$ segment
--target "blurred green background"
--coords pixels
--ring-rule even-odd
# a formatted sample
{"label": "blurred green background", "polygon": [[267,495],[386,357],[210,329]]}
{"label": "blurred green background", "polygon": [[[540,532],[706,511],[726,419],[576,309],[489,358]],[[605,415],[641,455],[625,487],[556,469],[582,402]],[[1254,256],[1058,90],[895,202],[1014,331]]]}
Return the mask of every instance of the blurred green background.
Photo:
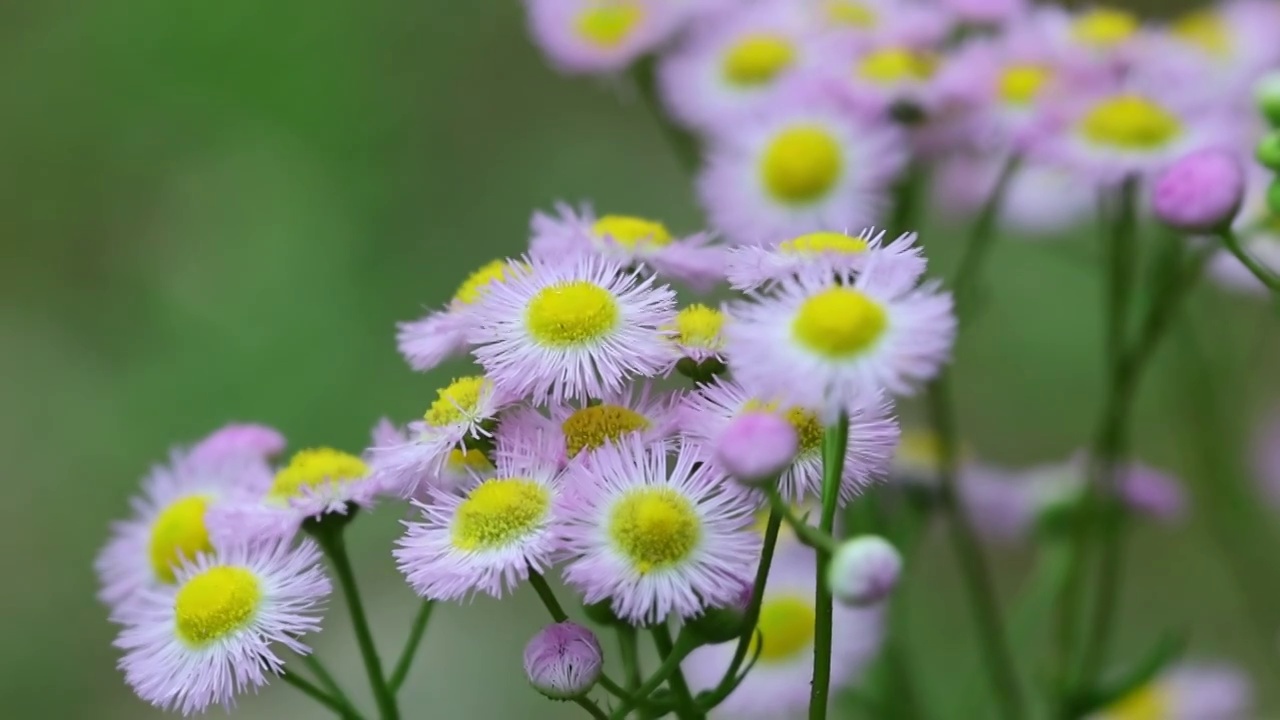
{"label": "blurred green background", "polygon": [[[592,199],[597,207],[660,217],[679,230],[701,224],[687,181],[627,82],[557,78],[528,44],[518,3],[417,3],[341,0],[180,4],[150,0],[98,3],[52,1],[0,3],[0,343],[1,451],[9,490],[0,525],[0,717],[135,718],[159,716],[129,694],[114,666],[113,630],[95,599],[91,559],[151,462],[229,420],[259,420],[284,429],[294,447],[323,443],[359,450],[381,414],[403,421],[421,412],[450,367],[427,378],[410,372],[394,351],[393,324],[445,301],[468,269],[523,247],[529,213],[558,199]],[[1168,627],[1189,627],[1194,654],[1234,658],[1253,671],[1271,715],[1280,717],[1274,612],[1260,629],[1259,595],[1233,581],[1232,562],[1266,574],[1216,541],[1232,534],[1200,508],[1243,482],[1238,437],[1274,393],[1275,315],[1259,304],[1202,290],[1192,304],[1196,327],[1180,325],[1142,392],[1139,444],[1142,457],[1179,472],[1196,488],[1197,512],[1183,529],[1141,527],[1135,534],[1120,630],[1121,657],[1132,657]],[[966,434],[981,454],[1006,463],[1056,460],[1083,443],[1099,404],[1099,294],[1087,235],[1053,245],[1009,242],[997,249],[984,314],[961,342],[959,381]],[[500,611],[488,600],[439,610],[406,693],[407,717],[576,717],[576,710],[543,701],[524,685],[519,651],[544,618],[533,597],[522,591]],[[943,538],[936,533],[911,580],[908,633],[931,706],[945,717],[956,688],[979,683],[968,613]],[[388,556],[401,511],[389,505],[353,530],[383,655],[394,655],[416,603]],[[340,603],[335,603],[318,650],[354,689],[364,684]],[[241,717],[316,716],[291,690],[276,686],[242,702]],[[947,267],[957,226],[941,221],[924,236],[937,265]],[[1026,572],[1027,554],[1001,552],[1002,587],[1011,595]],[[1209,354],[1216,391],[1201,392],[1190,338]],[[1205,435],[1224,440],[1217,455],[1201,452]]]}

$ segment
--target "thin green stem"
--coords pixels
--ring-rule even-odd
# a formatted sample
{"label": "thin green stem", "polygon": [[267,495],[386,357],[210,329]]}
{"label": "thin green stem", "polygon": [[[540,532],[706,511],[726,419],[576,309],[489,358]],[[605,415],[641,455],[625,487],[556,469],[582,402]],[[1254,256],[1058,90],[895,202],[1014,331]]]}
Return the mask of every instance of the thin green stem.
{"label": "thin green stem", "polygon": [[567,621],[568,617],[542,574],[531,570],[529,574],[529,581],[555,622],[559,623]]}
{"label": "thin green stem", "polygon": [[[675,697],[676,703],[676,715],[683,720],[696,718],[702,716],[677,661],[670,673],[667,682]],[[665,663],[676,656],[675,645],[668,627],[665,622],[660,622],[650,629],[660,657]]]}
{"label": "thin green stem", "polygon": [[772,509],[767,520],[760,560],[753,586],[751,600],[746,611],[741,635],[732,660],[728,669],[712,695],[714,702],[710,705],[713,707],[725,698],[736,681],[738,673],[749,651],[751,640],[755,633],[771,566],[775,551],[783,517],[776,509]]}
{"label": "thin green stem", "polygon": [[[620,625],[616,629],[622,661],[624,668],[624,687],[630,696],[635,697],[643,681],[641,673],[637,635],[636,629],[629,625]],[[641,718],[647,717],[642,713]]]}
{"label": "thin green stem", "polygon": [[404,683],[416,655],[417,649],[424,635],[436,603],[431,600],[424,600],[421,605],[411,627],[410,633],[388,683],[392,692],[397,692]]}
{"label": "thin green stem", "polygon": [[[809,707],[809,720],[824,720],[828,713],[830,686],[832,642],[833,602],[828,580],[831,551],[827,548],[817,548],[815,553],[817,566],[815,589],[814,666]],[[823,469],[822,502],[819,532],[827,537],[832,537],[845,456],[847,451],[849,420],[847,413],[842,412],[835,422],[826,429],[823,444]]]}
{"label": "thin green stem", "polygon": [[594,701],[584,696],[583,697],[575,698],[574,702],[588,712],[594,718],[598,720],[608,720],[608,716]]}
{"label": "thin green stem", "polygon": [[640,701],[646,700],[672,676],[679,671],[681,662],[698,646],[696,639],[688,633],[683,632],[678,635],[670,652],[662,658],[662,663],[650,678],[640,685],[630,698],[624,699],[621,705],[613,713],[611,717],[615,720],[621,720],[626,717],[628,712],[636,708]]}
{"label": "thin green stem", "polygon": [[649,55],[637,61],[633,67],[633,78],[644,103],[659,126],[661,131],[685,174],[691,174],[698,169],[700,159],[700,153],[697,139],[691,134],[671,121],[665,112],[658,94],[656,76],[656,55]]}
{"label": "thin green stem", "polygon": [[279,674],[280,679],[294,687],[345,720],[362,720],[360,716],[348,705],[331,696],[321,689],[298,675],[284,671]]}
{"label": "thin green stem", "polygon": [[341,689],[331,674],[319,659],[314,654],[300,655],[302,662],[310,668],[327,692],[343,703],[350,705],[350,702],[346,695]]}
{"label": "thin green stem", "polygon": [[347,602],[354,630],[374,698],[382,720],[398,720],[399,712],[395,697],[385,680],[381,664],[367,619],[345,543],[342,527],[322,528],[312,533],[328,557]]}
{"label": "thin green stem", "polygon": [[1228,227],[1222,230],[1219,234],[1226,248],[1264,285],[1274,293],[1280,293],[1280,276],[1259,261],[1243,247],[1234,231]]}
{"label": "thin green stem", "polygon": [[972,226],[955,274],[954,291],[957,316],[963,318],[974,302],[974,293],[996,236],[996,227],[1009,186],[1021,165],[1021,157],[1013,153],[1005,160],[993,189],[981,208]]}
{"label": "thin green stem", "polygon": [[820,549],[830,554],[834,554],[837,544],[833,537],[810,525],[798,517],[782,498],[774,486],[767,491],[772,511],[780,514],[801,543],[816,550]]}

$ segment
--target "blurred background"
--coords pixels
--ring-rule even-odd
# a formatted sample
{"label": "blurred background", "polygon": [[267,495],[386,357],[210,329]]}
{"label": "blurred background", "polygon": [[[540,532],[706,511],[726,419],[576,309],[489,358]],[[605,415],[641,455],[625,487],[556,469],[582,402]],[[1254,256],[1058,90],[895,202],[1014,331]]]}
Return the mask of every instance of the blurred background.
{"label": "blurred background", "polygon": [[[395,352],[393,326],[447,300],[466,271],[524,246],[529,213],[559,200],[591,199],[597,208],[664,218],[673,229],[693,230],[703,223],[685,177],[627,82],[603,83],[557,77],[529,44],[519,3],[388,2],[376,0],[186,3],[134,0],[111,3],[0,2],[0,399],[0,449],[9,494],[0,505],[0,717],[158,718],[121,683],[104,609],[94,600],[93,557],[151,463],[229,420],[265,422],[283,429],[294,448],[323,443],[359,451],[378,416],[404,421],[420,413],[455,366],[425,377],[411,372]],[[1234,532],[1215,507],[1248,501],[1244,440],[1253,421],[1276,396],[1274,309],[1202,287],[1141,392],[1137,455],[1184,478],[1196,500],[1189,524],[1174,528],[1144,525],[1134,533],[1118,645],[1132,656],[1169,628],[1188,628],[1192,655],[1236,660],[1253,672],[1266,717],[1280,717],[1275,609],[1264,632],[1258,582],[1275,586],[1275,565],[1260,567],[1227,546]],[[1060,460],[1084,442],[1098,410],[1101,369],[1098,287],[1089,230],[1053,243],[1002,242],[996,250],[982,316],[960,342],[958,384],[967,441],[984,457],[1013,464]],[[532,593],[520,592],[503,613],[487,600],[439,609],[404,696],[407,717],[577,717],[578,709],[545,702],[524,685],[520,649],[545,618]],[[942,711],[977,659],[972,626],[942,534],[935,532],[911,583],[908,631],[928,703]],[[402,511],[388,505],[353,528],[360,572],[385,656],[394,655],[417,603],[388,555]],[[318,651],[353,689],[364,684],[343,608],[335,601]],[[275,686],[243,701],[239,717],[310,717],[317,712],[286,687]],[[949,267],[956,224],[938,221],[922,235],[937,268]],[[1001,584],[1007,598],[1028,569],[1025,553],[1000,551]],[[1170,12],[1183,3],[1149,0],[1144,10]]]}

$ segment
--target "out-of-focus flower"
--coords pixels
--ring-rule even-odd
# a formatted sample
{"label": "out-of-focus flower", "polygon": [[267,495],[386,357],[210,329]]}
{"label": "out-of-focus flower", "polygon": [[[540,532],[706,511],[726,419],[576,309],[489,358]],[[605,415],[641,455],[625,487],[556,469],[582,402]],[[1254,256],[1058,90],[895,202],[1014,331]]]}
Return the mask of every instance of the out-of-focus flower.
{"label": "out-of-focus flower", "polygon": [[630,272],[617,262],[588,255],[559,262],[530,256],[529,270],[491,287],[476,309],[468,339],[475,343],[474,355],[496,387],[516,397],[530,397],[536,402],[574,399],[583,401],[618,392],[632,375],[654,376],[672,365],[674,351],[661,328],[670,324],[675,314],[675,295],[668,287],[656,285],[653,278]]}
{"label": "out-of-focus flower", "polygon": [[840,603],[859,607],[873,605],[882,601],[889,596],[897,585],[902,570],[903,560],[897,549],[884,538],[873,535],[865,535],[850,539],[842,543],[831,558],[828,576],[832,594]]}
{"label": "out-of-focus flower", "polygon": [[1240,208],[1244,197],[1245,181],[1242,165],[1234,153],[1220,149],[1208,149],[1193,152],[1180,158],[1159,175],[1153,188],[1152,205],[1156,217],[1169,226],[1188,232],[1207,233],[1229,228]]}
{"label": "out-of-focus flower", "polygon": [[531,35],[553,66],[565,73],[609,73],[624,70],[634,61],[666,40],[677,28],[684,15],[673,0],[525,0]]}
{"label": "out-of-focus flower", "polygon": [[673,331],[672,341],[679,352],[681,358],[688,358],[698,363],[712,359],[725,361],[724,350],[723,329],[726,318],[722,310],[696,303],[680,309],[669,329]]}
{"label": "out-of-focus flower", "polygon": [[[1273,215],[1268,207],[1266,195],[1271,174],[1260,166],[1250,165],[1247,170],[1248,183],[1243,204],[1235,222],[1234,229],[1245,251],[1263,266],[1280,274],[1280,216]],[[1224,248],[1217,252],[1211,260],[1207,269],[1208,277],[1221,287],[1259,298],[1270,298],[1270,292],[1260,280],[1229,251]]]}
{"label": "out-of-focus flower", "polygon": [[801,274],[818,273],[847,276],[862,270],[873,257],[881,257],[880,270],[886,272],[899,271],[916,279],[924,272],[925,262],[922,250],[916,243],[917,234],[906,233],[886,244],[884,231],[877,232],[871,227],[854,236],[838,232],[815,232],[784,240],[771,246],[740,246],[729,253],[726,275],[733,289],[753,291]]}
{"label": "out-of-focus flower", "polygon": [[752,487],[775,481],[792,463],[799,450],[799,437],[793,425],[784,418],[775,413],[764,411],[742,413],[730,421],[717,439],[714,451],[717,463],[739,482]]}
{"label": "out-of-focus flower", "polygon": [[1251,85],[1263,72],[1280,64],[1280,45],[1275,42],[1276,33],[1280,31],[1280,6],[1268,0],[1227,0],[1212,6],[1190,11],[1174,19],[1164,28],[1165,32],[1152,41],[1149,50],[1153,58],[1141,58],[1142,62],[1175,62],[1201,74],[1200,85],[1208,98],[1222,104],[1242,106],[1237,99],[1245,97]]}
{"label": "out-of-focus flower", "polygon": [[905,135],[887,124],[859,120],[829,103],[798,99],[780,101],[766,115],[744,121],[714,136],[708,162],[698,180],[698,192],[713,225],[735,244],[763,244],[783,241],[805,233],[831,230],[846,231],[874,225],[886,202],[890,184],[906,164],[908,149]]}
{"label": "out-of-focus flower", "polygon": [[115,642],[125,653],[120,662],[126,681],[140,698],[160,708],[191,714],[216,703],[230,710],[236,695],[266,685],[270,674],[281,674],[285,664],[272,647],[278,644],[301,656],[310,651],[298,638],[320,629],[320,609],[332,588],[319,565],[319,550],[309,541],[294,548],[289,540],[262,544],[235,545],[221,550],[218,558],[204,554],[178,567],[174,585],[141,596],[137,613]]}
{"label": "out-of-focus flower", "polygon": [[[810,682],[813,676],[814,608],[815,563],[812,551],[803,547],[788,548],[786,562],[776,561],[771,567],[756,628],[763,638],[758,660],[739,687],[716,711],[715,717],[742,719],[772,719],[802,714],[808,706]],[[831,677],[836,688],[856,684],[869,664],[877,656],[884,637],[884,617],[880,606],[857,608],[839,604],[834,608]],[[715,688],[735,653],[735,643],[728,642],[698,648],[681,666],[694,691]]]}
{"label": "out-of-focus flower", "polygon": [[525,647],[523,659],[525,674],[532,686],[546,697],[556,700],[566,700],[583,696],[595,685],[602,673],[603,653],[595,634],[588,628],[567,621],[546,626],[535,635]]}
{"label": "out-of-focus flower", "polygon": [[589,464],[575,463],[567,470],[569,491],[563,494],[557,508],[569,561],[564,572],[565,581],[584,594],[584,602],[593,603],[608,599],[616,616],[636,624],[658,622],[672,614],[687,618],[734,601],[745,579],[751,577],[759,556],[760,540],[750,529],[755,504],[714,466],[699,462],[699,454],[685,444],[676,449],[673,459],[665,449],[651,449],[636,439],[625,439],[595,451]]}
{"label": "out-of-focus flower", "polygon": [[937,4],[894,0],[798,0],[798,4],[805,7],[814,25],[841,41],[865,42],[875,40],[898,42],[914,46],[934,45],[942,41],[951,28],[953,17]]}
{"label": "out-of-focus flower", "polygon": [[414,370],[425,371],[432,369],[448,358],[463,353],[468,347],[466,336],[470,321],[470,312],[475,304],[493,284],[501,283],[524,270],[523,265],[509,260],[495,260],[474,271],[460,286],[452,299],[444,309],[430,312],[419,320],[398,324],[397,342],[399,350]]}
{"label": "out-of-focus flower", "polygon": [[1167,718],[1171,720],[1243,720],[1252,717],[1252,689],[1247,676],[1237,668],[1229,665],[1184,662],[1164,672],[1153,681],[1099,712],[1090,715],[1087,720],[1135,720],[1151,718]]}
{"label": "out-of-focus flower", "polygon": [[958,18],[965,22],[984,25],[1001,24],[1018,18],[1027,8],[1027,0],[942,0],[940,4],[952,11]]}
{"label": "out-of-focus flower", "polygon": [[531,254],[555,261],[563,261],[574,256],[598,254],[627,267],[634,267],[642,264],[664,279],[681,281],[697,292],[707,292],[723,279],[724,249],[712,244],[709,233],[698,233],[685,237],[673,236],[662,223],[640,217],[625,215],[605,215],[597,218],[589,207],[584,205],[578,212],[564,203],[556,205],[556,217],[538,212],[532,218]]}

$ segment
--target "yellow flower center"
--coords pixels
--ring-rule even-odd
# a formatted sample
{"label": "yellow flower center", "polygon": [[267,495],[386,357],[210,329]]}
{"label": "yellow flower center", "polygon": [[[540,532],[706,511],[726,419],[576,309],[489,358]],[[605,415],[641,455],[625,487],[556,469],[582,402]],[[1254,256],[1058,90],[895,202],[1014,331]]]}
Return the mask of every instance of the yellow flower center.
{"label": "yellow flower center", "polygon": [[483,376],[469,376],[453,380],[448,386],[437,390],[437,397],[423,417],[430,426],[443,427],[465,422],[475,419],[482,396],[490,391],[491,383]]}
{"label": "yellow flower center", "polygon": [[478,485],[458,507],[452,530],[452,544],[459,549],[469,551],[493,550],[509,545],[539,528],[546,519],[551,503],[550,493],[545,487],[527,478],[496,478],[487,480]]}
{"label": "yellow flower center", "polygon": [[936,466],[940,457],[940,443],[936,434],[927,430],[909,429],[902,432],[897,454],[902,463],[914,467],[932,468]]}
{"label": "yellow flower center", "polygon": [[579,36],[590,43],[603,48],[615,48],[624,42],[636,29],[644,15],[642,8],[637,4],[628,2],[622,3],[604,3],[586,10],[579,14],[576,21],[576,29]]}
{"label": "yellow flower center", "polygon": [[1113,8],[1098,8],[1082,14],[1074,23],[1072,30],[1073,37],[1079,42],[1100,48],[1110,48],[1127,40],[1136,33],[1140,25],[1138,18],[1130,12]]}
{"label": "yellow flower center", "polygon": [[1030,64],[1014,64],[1005,68],[998,80],[998,94],[1001,101],[1010,105],[1024,106],[1030,104],[1037,99],[1046,83],[1051,77],[1051,70],[1046,66]]}
{"label": "yellow flower center", "polygon": [[693,304],[679,311],[675,319],[675,328],[677,335],[677,341],[681,346],[711,351],[719,351],[724,346],[721,335],[726,317],[721,311],[702,304]]}
{"label": "yellow flower center", "polygon": [[504,282],[521,269],[522,264],[503,260],[494,260],[471,273],[458,288],[454,297],[455,302],[465,305],[470,305],[479,300],[488,289],[491,284]]}
{"label": "yellow flower center", "polygon": [[855,289],[844,287],[835,287],[819,292],[803,302],[793,322],[793,333],[796,339],[813,351],[834,359],[846,358],[864,352],[879,339],[887,327],[887,314],[880,304]]}
{"label": "yellow flower center", "polygon": [[464,473],[468,471],[472,471],[480,473],[493,471],[495,468],[486,455],[479,450],[470,450],[456,447],[450,450],[446,460],[446,468],[451,471]]}
{"label": "yellow flower center", "polygon": [[701,521],[692,503],[674,489],[663,487],[643,487],[632,490],[615,505],[608,522],[608,533],[614,544],[631,562],[632,566],[642,575],[672,567],[686,560],[696,547],[701,535]]}
{"label": "yellow flower center", "polygon": [[772,141],[763,155],[761,168],[764,184],[772,195],[783,202],[802,203],[817,200],[829,192],[839,176],[843,162],[841,146],[829,132],[818,126],[795,126],[782,131]]}
{"label": "yellow flower center", "polygon": [[595,237],[603,239],[608,238],[619,245],[629,249],[644,247],[656,248],[668,245],[674,240],[663,223],[632,216],[616,215],[604,215],[593,224],[592,232]]}
{"label": "yellow flower center", "polygon": [[828,0],[825,4],[826,17],[835,24],[864,29],[873,27],[877,24],[878,18],[874,10],[862,3],[854,0]]}
{"label": "yellow flower center", "polygon": [[616,405],[600,404],[579,409],[572,413],[562,424],[567,455],[572,458],[584,450],[594,450],[609,442],[615,441],[627,434],[642,431],[650,426],[649,420],[642,415],[628,408]]}
{"label": "yellow flower center", "polygon": [[[757,626],[764,645],[760,650],[760,661],[766,663],[786,662],[797,659],[810,648],[814,639],[813,631],[815,616],[811,598],[789,594],[765,599],[761,604]],[[756,653],[757,636],[753,635],[749,655]]]}
{"label": "yellow flower center", "polygon": [[762,85],[771,81],[789,66],[794,60],[794,48],[787,39],[776,35],[766,34],[752,34],[744,37],[731,47],[723,59],[722,70],[725,77],[731,83],[744,86]]}
{"label": "yellow flower center", "polygon": [[884,48],[869,53],[858,62],[857,75],[865,80],[882,85],[891,85],[908,81],[918,81],[930,79],[937,69],[937,58],[930,54],[917,52],[906,48]]}
{"label": "yellow flower center", "polygon": [[865,239],[834,232],[815,232],[784,241],[779,244],[778,249],[781,253],[791,255],[813,255],[829,253],[848,255],[859,254],[867,250],[868,244]]}
{"label": "yellow flower center", "polygon": [[178,636],[188,645],[198,647],[214,642],[244,628],[251,622],[263,598],[259,580],[248,568],[217,565],[189,579],[179,590],[175,599],[175,623]]}
{"label": "yellow flower center", "polygon": [[295,454],[287,466],[278,471],[268,492],[270,498],[281,502],[303,496],[306,490],[331,483],[345,483],[361,479],[369,473],[368,467],[359,457],[330,448],[323,447],[302,450]]}
{"label": "yellow flower center", "polygon": [[1199,48],[1210,55],[1221,56],[1229,55],[1232,48],[1232,35],[1229,27],[1219,14],[1211,10],[1202,10],[1189,13],[1174,21],[1170,27],[1170,31],[1173,36],[1189,44]]}
{"label": "yellow flower center", "polygon": [[1151,683],[1132,692],[1101,712],[1101,720],[1164,720],[1172,716],[1169,699],[1158,684]]}
{"label": "yellow flower center", "polygon": [[1156,103],[1142,96],[1134,94],[1125,94],[1106,99],[1095,106],[1080,120],[1080,131],[1090,142],[1126,150],[1154,150],[1166,146],[1182,132],[1178,118]]}
{"label": "yellow flower center", "polygon": [[152,525],[149,549],[151,563],[154,574],[163,583],[170,584],[174,582],[174,569],[183,558],[193,559],[200,553],[214,552],[204,520],[210,499],[203,496],[189,496],[170,503],[156,518]]}
{"label": "yellow flower center", "polygon": [[555,348],[566,348],[586,344],[605,336],[617,325],[620,315],[618,303],[612,294],[601,286],[585,281],[577,280],[557,283],[540,290],[529,303],[526,315],[527,327],[533,339],[543,345]]}
{"label": "yellow flower center", "polygon": [[794,407],[781,412],[777,401],[767,402],[756,399],[750,399],[742,407],[742,413],[759,412],[779,415],[791,425],[797,434],[799,447],[801,453],[815,450],[821,447],[824,433],[824,428],[816,414],[804,409]]}

